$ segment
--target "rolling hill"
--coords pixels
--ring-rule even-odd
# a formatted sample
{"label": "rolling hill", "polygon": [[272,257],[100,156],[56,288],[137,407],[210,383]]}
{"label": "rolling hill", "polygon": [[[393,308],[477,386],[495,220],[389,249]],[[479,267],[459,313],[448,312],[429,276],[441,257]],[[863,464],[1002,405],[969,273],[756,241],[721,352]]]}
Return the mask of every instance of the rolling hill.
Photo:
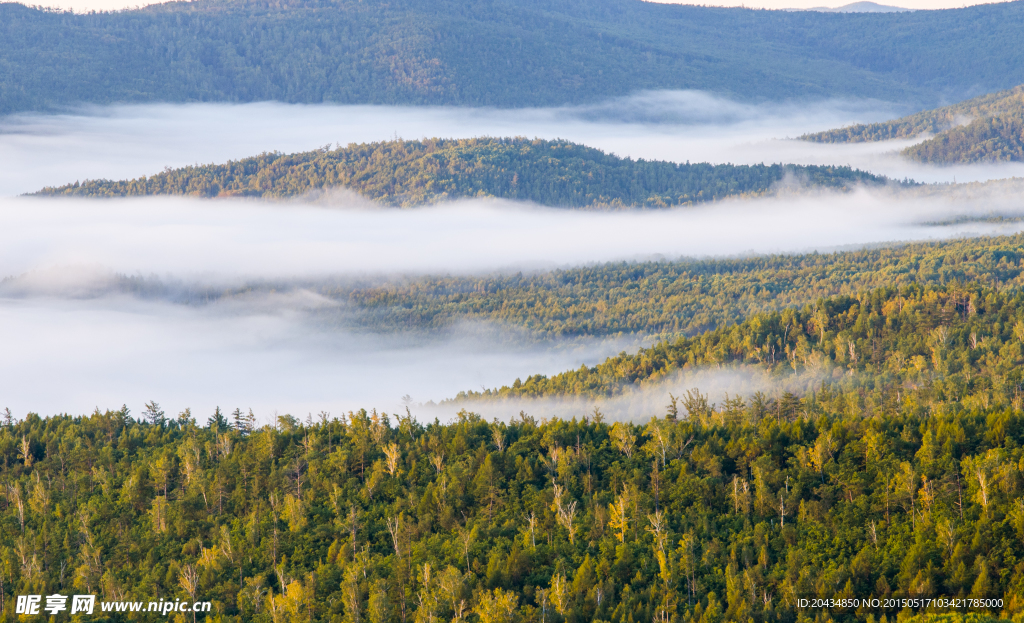
{"label": "rolling hill", "polygon": [[1008,2],[952,10],[897,13],[841,13],[770,11],[657,4],[628,0],[404,0],[398,3],[381,0],[201,0],[169,3],[119,12],[74,14],[0,3],[0,113],[58,108],[79,103],[226,101],[258,101],[529,106],[595,101],[644,89],[701,89],[748,101],[833,97],[868,97],[927,105],[949,97],[962,97],[1024,83],[1024,52],[1017,43],[1024,20],[1024,2]]}
{"label": "rolling hill", "polygon": [[887,122],[857,125],[803,136],[802,139],[819,142],[861,142],[911,138],[927,134],[935,135],[902,151],[905,156],[918,161],[943,164],[1024,160],[1024,84],[1011,89],[974,98],[954,105],[926,111]]}
{"label": "rolling hill", "polygon": [[662,207],[716,200],[729,196],[766,194],[788,174],[820,187],[846,189],[858,184],[878,185],[890,182],[886,178],[845,167],[778,165],[736,165],[682,164],[619,158],[596,149],[564,141],[482,138],[457,140],[389,141],[287,155],[272,153],[218,165],[190,166],[128,181],[89,181],[40,190],[39,195],[104,197],[156,195],[187,195],[207,197],[245,196],[273,198],[292,197],[343,186],[383,205],[412,206],[465,197],[498,197],[560,207]]}

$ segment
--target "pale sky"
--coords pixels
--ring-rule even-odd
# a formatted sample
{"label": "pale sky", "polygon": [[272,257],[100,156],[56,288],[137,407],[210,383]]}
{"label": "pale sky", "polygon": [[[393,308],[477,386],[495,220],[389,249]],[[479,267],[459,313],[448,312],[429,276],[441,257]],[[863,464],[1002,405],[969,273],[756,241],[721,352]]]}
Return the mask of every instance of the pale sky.
{"label": "pale sky", "polygon": [[[818,7],[840,7],[856,0],[705,0],[698,2],[673,2],[669,0],[652,0],[683,4],[699,4],[709,6],[745,6],[751,8],[786,9],[794,9]],[[153,4],[153,2],[141,2],[137,0],[34,0],[22,3],[54,8],[70,9],[76,12],[87,12],[93,10],[118,10]],[[935,9],[954,8],[987,3],[983,2],[958,0],[875,0],[879,4],[915,9]]]}

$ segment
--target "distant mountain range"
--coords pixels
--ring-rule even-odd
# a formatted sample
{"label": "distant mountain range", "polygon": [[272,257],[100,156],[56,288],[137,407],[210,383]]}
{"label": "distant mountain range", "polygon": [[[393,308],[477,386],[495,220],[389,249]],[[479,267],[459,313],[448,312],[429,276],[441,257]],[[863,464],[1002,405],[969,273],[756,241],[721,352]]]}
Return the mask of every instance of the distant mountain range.
{"label": "distant mountain range", "polygon": [[631,0],[195,0],[117,12],[75,14],[0,3],[0,112],[53,109],[80,103],[226,101],[262,101],[397,104],[447,104],[510,107],[592,102],[645,89],[700,89],[751,102],[800,98],[865,97],[925,106],[1024,83],[1024,52],[1019,39],[1024,27],[1024,2],[989,4],[953,10],[882,13],[791,12],[658,4]]}
{"label": "distant mountain range", "polygon": [[90,181],[41,190],[38,195],[105,197],[159,195],[187,195],[205,197],[243,196],[277,198],[300,196],[341,187],[386,206],[414,206],[457,198],[494,197],[528,201],[554,207],[636,207],[655,208],[695,203],[742,195],[762,195],[772,191],[787,176],[814,186],[843,189],[859,184],[880,185],[890,181],[885,178],[845,167],[778,165],[711,165],[623,159],[596,149],[564,141],[487,138],[457,140],[391,141],[293,154],[266,154],[221,165],[189,166],[129,181]]}
{"label": "distant mountain range", "polygon": [[874,2],[866,1],[861,1],[834,8],[826,7],[817,7],[805,10],[826,12],[843,13],[892,13],[913,11],[913,9],[887,5],[878,4]]}
{"label": "distant mountain range", "polygon": [[902,151],[904,155],[917,161],[948,164],[962,163],[1024,160],[1024,84],[1011,89],[978,97],[957,104],[923,112],[886,122],[856,125],[814,134],[804,135],[801,139],[819,142],[864,142],[917,137],[923,135],[935,135]]}

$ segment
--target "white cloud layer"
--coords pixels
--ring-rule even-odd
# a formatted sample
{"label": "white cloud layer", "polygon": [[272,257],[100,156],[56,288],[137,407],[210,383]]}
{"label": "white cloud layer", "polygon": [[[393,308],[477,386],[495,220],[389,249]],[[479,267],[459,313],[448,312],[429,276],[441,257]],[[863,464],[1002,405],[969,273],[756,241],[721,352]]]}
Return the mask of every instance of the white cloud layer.
{"label": "white cloud layer", "polygon": [[464,326],[443,335],[390,337],[358,334],[319,326],[302,306],[217,304],[198,308],[112,296],[82,300],[59,298],[0,298],[0,342],[5,346],[0,363],[0,404],[20,415],[32,410],[44,414],[90,412],[94,406],[117,409],[124,402],[138,415],[147,400],[157,400],[171,415],[189,406],[202,422],[219,405],[224,411],[253,408],[263,422],[272,421],[274,411],[302,417],[324,409],[337,415],[344,410],[375,407],[400,412],[404,394],[417,401],[440,400],[463,390],[504,383],[508,378],[540,372],[553,373],[617,353],[621,344],[597,340],[564,348],[517,347],[486,327]]}
{"label": "white cloud layer", "polygon": [[[34,0],[31,5],[74,11],[80,13],[91,11],[112,11],[136,8],[161,3],[135,0]],[[824,2],[817,0],[713,0],[700,2],[701,5],[712,6],[779,9],[806,9],[820,7],[840,7],[850,3],[844,1],[838,2]],[[977,1],[965,2],[961,0],[899,0],[895,3],[883,2],[878,3],[920,10],[957,8],[986,3]],[[653,0],[659,2],[678,4],[696,4],[693,2],[680,2],[673,0]]]}
{"label": "white cloud layer", "polygon": [[[0,285],[0,404],[21,412],[80,412],[128,403],[137,413],[145,400],[156,399],[173,411],[189,406],[202,415],[216,406],[254,408],[265,421],[276,411],[298,413],[377,407],[397,411],[406,393],[418,402],[448,398],[460,390],[498,386],[535,373],[551,374],[599,361],[636,343],[596,340],[528,345],[493,327],[460,327],[448,333],[382,336],[355,332],[343,320],[349,311],[314,293],[284,287],[282,295],[233,295],[208,304],[183,305],[164,298],[135,298],[110,293],[111,272],[156,277],[188,287],[238,287],[254,280],[275,281],[364,274],[467,273],[571,265],[617,259],[805,251],[888,241],[1019,230],[1021,223],[925,224],[962,216],[1024,213],[1018,192],[1001,192],[989,186],[955,198],[910,196],[881,191],[782,197],[662,211],[581,212],[476,201],[411,210],[351,208],[183,199],[76,200],[8,199],[0,201],[0,275],[10,277]],[[609,413],[631,416],[646,403],[633,396],[629,404],[609,407]],[[574,414],[581,405],[567,404],[564,412]]]}
{"label": "white cloud layer", "polygon": [[315,278],[341,274],[376,274],[477,273],[499,270],[537,269],[618,260],[819,251],[882,242],[1016,231],[1020,223],[962,223],[938,226],[931,223],[967,216],[1022,213],[1024,202],[1017,193],[1001,194],[997,186],[954,201],[942,195],[924,197],[886,190],[862,190],[847,194],[811,193],[752,200],[736,200],[668,210],[591,212],[537,207],[496,200],[471,200],[414,209],[375,209],[237,200],[204,200],[180,198],[140,198],[101,200],[24,198],[0,200],[0,230],[9,233],[0,250],[0,273],[12,276],[43,268],[88,267],[126,274],[156,275],[220,284],[255,279]]}

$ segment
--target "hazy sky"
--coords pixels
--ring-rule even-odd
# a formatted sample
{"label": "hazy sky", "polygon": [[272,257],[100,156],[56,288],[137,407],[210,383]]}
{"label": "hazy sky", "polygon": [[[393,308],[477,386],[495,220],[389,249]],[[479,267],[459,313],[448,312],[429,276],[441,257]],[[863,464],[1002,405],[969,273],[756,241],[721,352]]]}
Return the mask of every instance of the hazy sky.
{"label": "hazy sky", "polygon": [[[705,2],[671,2],[679,4],[701,4],[709,6],[745,6],[751,8],[785,9],[790,8],[834,7],[850,4],[845,0],[717,0]],[[153,2],[140,2],[136,0],[40,0],[30,3],[23,3],[55,8],[70,9],[80,13],[92,10],[118,10],[153,4]],[[985,3],[976,1],[966,2],[959,0],[902,0],[894,1],[880,0],[876,3],[915,9],[933,9],[956,8]]]}

